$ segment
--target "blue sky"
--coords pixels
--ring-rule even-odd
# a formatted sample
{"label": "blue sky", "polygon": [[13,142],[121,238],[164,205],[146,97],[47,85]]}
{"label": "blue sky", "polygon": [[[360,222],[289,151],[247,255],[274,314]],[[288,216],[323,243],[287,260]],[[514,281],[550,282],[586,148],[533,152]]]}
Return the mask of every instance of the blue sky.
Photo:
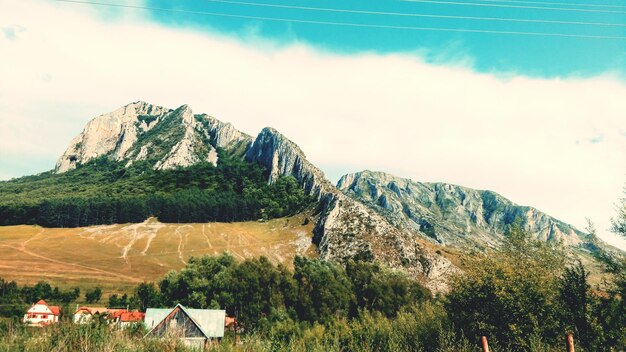
{"label": "blue sky", "polygon": [[[626,68],[626,41],[618,39],[593,39],[538,36],[372,28],[256,20],[193,14],[151,11],[152,20],[171,26],[186,26],[218,31],[245,37],[252,34],[284,43],[305,42],[322,49],[340,53],[371,52],[385,53],[418,51],[431,62],[457,61],[464,58],[472,62],[474,69],[483,72],[514,73],[540,77],[573,76],[586,77],[608,71],[623,72]],[[331,1],[275,0],[242,2],[238,4],[198,0],[169,1],[159,0],[148,0],[144,6],[193,11],[314,21],[416,27],[472,29],[500,31],[575,34],[601,36],[626,36],[626,7],[623,2],[614,0],[588,1],[583,4],[603,4],[623,7],[573,6],[575,2],[563,5],[532,4],[532,0],[525,2],[502,2],[461,0],[454,4],[401,1],[359,1],[351,0]],[[609,26],[436,18],[322,11],[247,5],[242,3],[249,3],[391,13],[473,17],[617,24],[622,26]],[[525,6],[550,8],[555,10],[520,8]],[[594,11],[567,11],[563,9],[582,9]],[[487,6],[458,5],[459,3],[479,4]],[[500,6],[518,6],[512,8]]]}

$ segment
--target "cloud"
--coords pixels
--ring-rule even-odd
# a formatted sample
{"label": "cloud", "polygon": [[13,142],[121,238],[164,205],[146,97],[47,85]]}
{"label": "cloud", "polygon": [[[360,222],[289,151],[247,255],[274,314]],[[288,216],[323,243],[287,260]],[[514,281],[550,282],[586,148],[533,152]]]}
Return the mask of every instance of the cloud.
{"label": "cloud", "polygon": [[589,143],[594,144],[600,143],[604,140],[604,136],[602,135],[598,135],[594,137],[590,139],[589,138]]}
{"label": "cloud", "polygon": [[26,30],[26,28],[22,26],[18,25],[11,25],[7,26],[1,27],[2,33],[3,33],[5,38],[9,40],[15,40],[20,32],[22,32]]}
{"label": "cloud", "polygon": [[[496,191],[518,203],[530,205],[582,228],[587,216],[597,223],[599,230],[605,230],[626,179],[626,140],[618,131],[626,129],[626,84],[614,73],[592,78],[536,79],[508,73],[488,74],[474,72],[467,65],[466,53],[462,53],[460,66],[443,59],[432,64],[418,55],[400,54],[379,55],[368,53],[344,55],[314,49],[298,43],[291,45],[232,38],[177,28],[166,28],[141,18],[143,11],[119,12],[112,16],[81,5],[39,1],[12,2],[0,14],[0,27],[5,28],[17,19],[26,29],[17,41],[0,36],[0,145],[0,170],[3,176],[31,172],[3,162],[8,157],[22,156],[40,164],[42,171],[53,167],[55,160],[89,119],[132,101],[143,100],[170,107],[187,103],[197,112],[207,112],[253,135],[265,126],[273,126],[298,143],[312,162],[322,166],[333,181],[342,173],[368,169],[382,170],[421,181],[441,181]],[[577,143],[602,134],[602,144]]]}

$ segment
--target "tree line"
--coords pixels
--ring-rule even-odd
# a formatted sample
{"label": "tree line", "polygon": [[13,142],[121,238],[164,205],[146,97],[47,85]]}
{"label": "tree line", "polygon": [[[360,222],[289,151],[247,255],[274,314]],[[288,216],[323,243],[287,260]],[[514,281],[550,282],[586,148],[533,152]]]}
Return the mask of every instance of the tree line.
{"label": "tree line", "polygon": [[[292,270],[262,257],[237,261],[229,254],[191,258],[183,270],[170,272],[156,283],[140,283],[131,294],[109,296],[109,306],[127,306],[144,310],[149,307],[171,307],[178,303],[194,308],[219,308],[237,316],[252,349],[265,350],[341,351],[350,350],[389,351],[405,350],[428,351],[474,351],[481,336],[487,336],[494,350],[511,351],[561,351],[566,332],[573,332],[579,351],[618,351],[626,349],[626,258],[622,253],[605,250],[600,245],[593,253],[603,265],[604,281],[593,286],[589,280],[590,273],[583,263],[576,260],[561,246],[536,240],[523,230],[519,221],[514,221],[507,233],[503,245],[494,250],[464,256],[464,272],[451,277],[449,293],[433,296],[419,282],[403,273],[369,261],[351,261],[341,264],[303,257],[295,257]],[[623,200],[613,221],[613,232],[626,237],[626,200]],[[41,295],[50,290],[37,290]],[[27,296],[34,301],[41,297]]]}
{"label": "tree line", "polygon": [[49,227],[76,227],[103,224],[143,222],[146,218],[153,216],[164,222],[207,222],[214,221],[227,222],[274,218],[295,214],[314,202],[301,188],[293,177],[282,177],[272,184],[267,184],[265,171],[258,165],[245,162],[222,153],[217,166],[206,163],[170,170],[154,170],[149,164],[139,162],[127,168],[117,162],[102,157],[63,174],[48,173],[0,182],[0,225],[33,224]]}
{"label": "tree line", "polygon": [[[464,259],[464,273],[452,276],[448,294],[434,296],[417,281],[402,273],[368,261],[349,261],[343,265],[296,256],[292,271],[281,265],[274,265],[265,258],[249,259],[239,262],[227,254],[215,257],[192,258],[183,270],[169,273],[157,283],[142,283],[128,299],[141,309],[156,306],[170,307],[178,303],[195,308],[220,308],[237,317],[245,328],[281,345],[322,329],[329,333],[329,339],[344,339],[331,330],[338,329],[352,339],[364,328],[371,333],[381,328],[381,350],[395,350],[390,347],[399,339],[411,349],[433,350],[446,341],[454,346],[451,350],[465,350],[461,346],[476,346],[481,336],[488,336],[491,345],[501,350],[516,351],[548,351],[561,349],[565,333],[572,332],[580,349],[584,351],[612,351],[626,348],[626,259],[622,254],[599,251],[597,257],[604,265],[604,282],[593,286],[589,281],[589,270],[578,260],[574,260],[562,246],[537,240],[523,230],[520,221],[515,221],[509,228],[504,244],[498,249],[481,254],[468,255]],[[388,326],[407,324],[417,331],[387,331]],[[625,211],[614,223],[614,228],[626,236],[622,229],[626,219]],[[315,343],[342,343],[319,336]]]}
{"label": "tree line", "polygon": [[39,282],[32,286],[28,285],[19,286],[15,281],[10,281],[0,278],[0,316],[7,317],[20,317],[24,315],[28,307],[41,299],[45,300],[51,304],[57,304],[66,305],[77,300],[80,296],[81,291],[79,287],[74,287],[67,290],[64,290],[56,286],[52,286],[48,283],[44,281]]}

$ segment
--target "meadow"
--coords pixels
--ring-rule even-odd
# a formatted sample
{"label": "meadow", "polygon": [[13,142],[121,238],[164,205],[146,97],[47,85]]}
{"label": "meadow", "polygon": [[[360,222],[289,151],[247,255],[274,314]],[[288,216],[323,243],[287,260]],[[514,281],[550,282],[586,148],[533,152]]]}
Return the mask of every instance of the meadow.
{"label": "meadow", "polygon": [[23,284],[32,284],[45,280],[61,287],[79,287],[83,292],[101,286],[105,297],[114,293],[126,293],[142,281],[155,281],[171,270],[178,270],[185,266],[190,256],[213,255],[228,252],[238,259],[266,256],[270,261],[291,266],[296,255],[315,257],[316,252],[311,240],[314,222],[307,221],[307,215],[301,214],[295,216],[270,220],[228,223],[208,223],[166,224],[151,218],[142,223],[94,226],[77,228],[46,228],[30,225],[5,226],[0,228],[0,277]]}

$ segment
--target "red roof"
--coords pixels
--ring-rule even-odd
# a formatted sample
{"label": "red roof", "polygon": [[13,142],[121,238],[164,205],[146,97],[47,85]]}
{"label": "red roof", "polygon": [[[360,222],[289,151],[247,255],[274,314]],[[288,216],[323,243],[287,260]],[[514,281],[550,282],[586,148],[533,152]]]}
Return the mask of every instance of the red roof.
{"label": "red roof", "polygon": [[226,316],[225,319],[225,327],[233,326],[237,326],[237,322],[235,317]]}
{"label": "red roof", "polygon": [[50,306],[42,299],[35,304],[28,309],[28,310],[32,309],[35,305],[44,305],[51,311],[53,315],[60,315],[60,307],[58,306]]}
{"label": "red roof", "polygon": [[120,315],[120,321],[123,322],[132,322],[141,321],[145,318],[145,313],[140,312],[136,311],[125,311],[127,312],[122,312]]}
{"label": "red roof", "polygon": [[109,313],[109,310],[105,307],[90,307],[82,306],[77,309],[74,314],[76,314],[81,311],[84,311],[92,315],[99,314]]}

